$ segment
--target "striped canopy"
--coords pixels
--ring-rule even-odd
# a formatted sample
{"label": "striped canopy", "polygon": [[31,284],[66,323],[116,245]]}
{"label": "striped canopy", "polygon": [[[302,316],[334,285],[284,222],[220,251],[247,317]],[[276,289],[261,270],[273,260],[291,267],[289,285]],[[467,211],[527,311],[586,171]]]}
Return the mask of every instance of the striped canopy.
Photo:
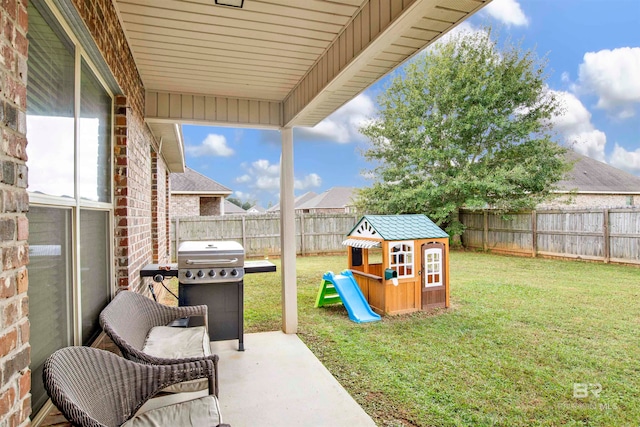
{"label": "striped canopy", "polygon": [[381,247],[381,242],[377,241],[364,240],[356,239],[347,239],[342,242],[342,245],[354,247],[359,248],[364,248],[368,249],[377,247]]}

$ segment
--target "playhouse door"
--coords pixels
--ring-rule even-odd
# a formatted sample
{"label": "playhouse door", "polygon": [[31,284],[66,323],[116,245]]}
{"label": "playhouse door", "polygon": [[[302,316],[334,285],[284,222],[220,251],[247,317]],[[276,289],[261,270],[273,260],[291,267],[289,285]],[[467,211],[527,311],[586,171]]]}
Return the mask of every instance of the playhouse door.
{"label": "playhouse door", "polygon": [[445,256],[444,245],[440,243],[429,243],[422,246],[422,309],[424,310],[439,307],[445,307],[446,299],[444,257]]}

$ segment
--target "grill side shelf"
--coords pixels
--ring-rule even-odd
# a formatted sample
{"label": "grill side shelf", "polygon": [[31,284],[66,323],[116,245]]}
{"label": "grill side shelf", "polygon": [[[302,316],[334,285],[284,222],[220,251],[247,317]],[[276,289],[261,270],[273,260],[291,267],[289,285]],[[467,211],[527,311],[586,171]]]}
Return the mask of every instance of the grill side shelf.
{"label": "grill side shelf", "polygon": [[158,274],[160,274],[166,277],[178,277],[178,263],[172,263],[170,264],[149,264],[142,268],[140,272],[140,277],[153,277]]}
{"label": "grill side shelf", "polygon": [[275,272],[276,268],[275,264],[271,263],[270,261],[262,260],[256,261],[245,261],[244,266],[245,274],[258,273]]}
{"label": "grill side shelf", "polygon": [[[140,274],[141,277],[153,277],[158,274],[160,274],[166,277],[178,277],[178,263],[172,263],[170,264],[149,264],[141,269]],[[265,260],[260,260],[256,261],[245,261],[244,266],[245,274],[273,272],[277,271],[275,264]]]}

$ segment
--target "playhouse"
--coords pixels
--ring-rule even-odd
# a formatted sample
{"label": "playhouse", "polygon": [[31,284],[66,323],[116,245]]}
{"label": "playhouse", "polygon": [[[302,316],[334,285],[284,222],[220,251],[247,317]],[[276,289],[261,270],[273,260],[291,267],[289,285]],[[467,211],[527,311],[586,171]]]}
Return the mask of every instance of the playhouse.
{"label": "playhouse", "polygon": [[343,245],[348,246],[348,261],[349,267],[362,293],[373,310],[379,314],[400,314],[440,307],[449,307],[449,236],[425,215],[364,215],[349,233]]}

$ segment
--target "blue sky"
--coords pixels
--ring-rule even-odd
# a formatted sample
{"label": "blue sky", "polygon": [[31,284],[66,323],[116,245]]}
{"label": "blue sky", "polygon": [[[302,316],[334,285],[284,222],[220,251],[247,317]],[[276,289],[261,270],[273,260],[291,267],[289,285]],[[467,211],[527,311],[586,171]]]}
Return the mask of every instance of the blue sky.
{"label": "blue sky", "polygon": [[[640,176],[640,0],[494,0],[491,4],[458,27],[456,31],[479,31],[486,24],[498,29],[501,38],[508,37],[515,41],[522,40],[524,47],[548,58],[549,86],[565,102],[566,114],[554,120],[558,142],[571,145],[576,151]],[[255,200],[264,207],[279,200],[279,178],[280,136],[278,131],[196,126],[183,126],[187,165],[232,189],[235,197],[245,200]],[[387,77],[372,86],[312,129],[294,128],[294,159],[296,196],[307,191],[322,192],[334,186],[362,187],[371,184],[361,174],[370,167],[363,159],[360,151],[368,144],[358,132],[359,125],[376,114],[376,98],[386,85]]]}

